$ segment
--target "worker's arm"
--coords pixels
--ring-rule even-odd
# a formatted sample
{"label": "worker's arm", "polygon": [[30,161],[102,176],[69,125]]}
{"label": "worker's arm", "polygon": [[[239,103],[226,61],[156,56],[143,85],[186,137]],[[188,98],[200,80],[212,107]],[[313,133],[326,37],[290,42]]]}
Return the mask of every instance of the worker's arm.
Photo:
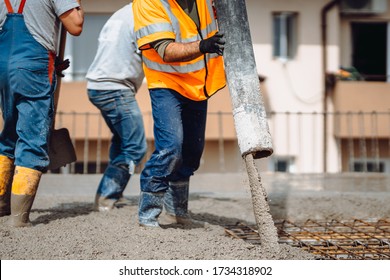
{"label": "worker's arm", "polygon": [[[165,45],[165,49],[163,52],[163,60],[168,63],[173,62],[183,62],[192,60],[206,53],[216,53],[219,55],[223,55],[223,52],[225,41],[222,33],[216,33],[215,35],[207,39],[189,43],[183,43],[171,42]],[[161,54],[161,50],[159,53]]]}
{"label": "worker's arm", "polygon": [[192,60],[204,54],[200,52],[199,45],[200,41],[195,41],[197,42],[185,43],[180,43],[172,42],[167,45],[164,52],[163,60],[168,63],[173,62],[183,62]]}
{"label": "worker's arm", "polygon": [[71,35],[78,36],[81,34],[83,26],[84,20],[84,12],[82,7],[81,6],[81,0],[76,0],[79,2],[80,6],[77,8],[75,8],[64,13],[60,16],[60,19],[63,25],[66,29]]}

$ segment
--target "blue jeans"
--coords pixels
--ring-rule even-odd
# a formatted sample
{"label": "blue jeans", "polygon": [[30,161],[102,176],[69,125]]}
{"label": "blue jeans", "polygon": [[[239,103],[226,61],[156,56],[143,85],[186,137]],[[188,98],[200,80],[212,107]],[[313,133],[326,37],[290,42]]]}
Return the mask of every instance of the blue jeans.
{"label": "blue jeans", "polygon": [[135,93],[130,90],[96,90],[88,89],[88,95],[90,100],[100,111],[106,123],[113,134],[111,141],[109,156],[110,164],[118,166],[124,166],[129,167],[133,164],[137,165],[146,153],[147,146],[146,142],[142,115],[135,97]]}
{"label": "blue jeans", "polygon": [[201,157],[203,152],[205,140],[205,130],[207,114],[207,101],[193,101],[182,96],[175,91],[168,89],[150,89],[150,94],[151,98],[154,123],[155,151],[147,162],[141,174],[141,190],[144,192],[163,192],[168,189],[170,181],[179,181],[189,179],[199,167]]}

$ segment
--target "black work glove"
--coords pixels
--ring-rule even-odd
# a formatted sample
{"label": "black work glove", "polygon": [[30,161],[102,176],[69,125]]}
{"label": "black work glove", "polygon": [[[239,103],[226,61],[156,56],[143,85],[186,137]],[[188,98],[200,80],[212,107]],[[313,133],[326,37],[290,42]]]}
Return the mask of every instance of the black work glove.
{"label": "black work glove", "polygon": [[62,61],[57,57],[56,56],[55,65],[55,70],[57,75],[61,77],[64,77],[64,74],[61,72],[67,69],[70,65],[70,63],[69,59],[66,59]]}
{"label": "black work glove", "polygon": [[205,54],[206,53],[217,53],[217,54],[222,56],[223,54],[224,47],[225,41],[223,37],[225,35],[222,33],[217,32],[215,35],[207,39],[201,40],[199,47],[200,51]]}

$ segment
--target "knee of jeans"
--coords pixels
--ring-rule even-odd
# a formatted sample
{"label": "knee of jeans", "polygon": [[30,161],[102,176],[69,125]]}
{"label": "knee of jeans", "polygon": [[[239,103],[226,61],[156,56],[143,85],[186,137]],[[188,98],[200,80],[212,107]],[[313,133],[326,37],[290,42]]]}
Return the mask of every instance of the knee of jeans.
{"label": "knee of jeans", "polygon": [[170,170],[175,171],[182,165],[183,161],[182,155],[179,151],[175,150],[174,150],[170,156],[170,166],[171,166]]}
{"label": "knee of jeans", "polygon": [[175,149],[166,149],[159,151],[159,152],[153,160],[154,161],[158,162],[159,167],[160,165],[160,170],[162,174],[165,174],[162,176],[168,176],[176,172],[180,167],[183,161],[180,149],[179,150]]}

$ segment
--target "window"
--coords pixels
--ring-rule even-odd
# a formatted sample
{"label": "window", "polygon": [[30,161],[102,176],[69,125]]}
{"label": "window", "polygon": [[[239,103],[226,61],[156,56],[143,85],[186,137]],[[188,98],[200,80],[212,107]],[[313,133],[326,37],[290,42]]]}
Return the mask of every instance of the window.
{"label": "window", "polygon": [[361,159],[358,159],[353,161],[353,166],[352,164],[353,172],[376,172],[385,173],[389,171],[390,164],[389,166],[390,162],[386,162],[386,160],[380,159],[382,160],[369,159],[365,160]]}
{"label": "window", "polygon": [[386,81],[388,72],[390,73],[390,65],[387,65],[390,60],[386,58],[390,53],[389,48],[387,45],[389,40],[388,35],[388,24],[385,22],[369,22],[371,23],[363,22],[355,22],[351,24],[352,32],[352,64],[363,77],[366,81]]}
{"label": "window", "polygon": [[282,60],[286,60],[294,58],[296,51],[297,39],[296,41],[297,33],[297,13],[289,12],[283,12],[279,13],[273,13],[273,56]]}
{"label": "window", "polygon": [[92,62],[96,53],[98,44],[98,37],[101,30],[106,21],[107,21],[112,14],[93,14],[89,15],[85,15],[83,30],[81,35],[77,37],[72,36],[68,34],[66,47],[65,52],[65,57],[70,59],[70,66],[65,72],[65,80],[71,81],[75,81],[84,80],[88,69]]}
{"label": "window", "polygon": [[274,156],[271,158],[271,162],[272,166],[270,166],[271,171],[278,172],[285,172],[289,173],[294,171],[294,158],[292,157]]}

